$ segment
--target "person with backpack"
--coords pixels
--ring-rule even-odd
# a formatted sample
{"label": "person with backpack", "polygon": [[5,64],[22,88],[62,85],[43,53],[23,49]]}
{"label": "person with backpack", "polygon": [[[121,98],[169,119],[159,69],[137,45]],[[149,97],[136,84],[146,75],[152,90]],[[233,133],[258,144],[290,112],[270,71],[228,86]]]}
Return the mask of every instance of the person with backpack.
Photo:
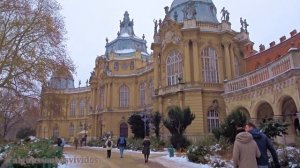
{"label": "person with backpack", "polygon": [[111,152],[113,144],[113,140],[112,142],[111,137],[109,137],[105,143],[105,144],[107,151],[107,158],[109,158],[110,160],[111,156]]}
{"label": "person with backpack", "polygon": [[124,136],[120,136],[117,142],[117,147],[119,148],[120,152],[120,157],[123,158],[123,153],[126,146],[126,140]]}

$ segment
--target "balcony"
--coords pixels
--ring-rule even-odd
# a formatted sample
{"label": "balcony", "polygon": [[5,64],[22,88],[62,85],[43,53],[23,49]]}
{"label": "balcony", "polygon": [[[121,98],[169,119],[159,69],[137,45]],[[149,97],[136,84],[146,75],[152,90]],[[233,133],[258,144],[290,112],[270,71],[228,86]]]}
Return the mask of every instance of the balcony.
{"label": "balcony", "polygon": [[244,89],[249,88],[262,83],[270,80],[291,70],[296,69],[300,69],[300,52],[299,48],[294,50],[290,50],[290,51],[287,55],[283,56],[271,63],[259,69],[241,76],[239,78],[232,80],[228,81],[225,85],[225,94]]}

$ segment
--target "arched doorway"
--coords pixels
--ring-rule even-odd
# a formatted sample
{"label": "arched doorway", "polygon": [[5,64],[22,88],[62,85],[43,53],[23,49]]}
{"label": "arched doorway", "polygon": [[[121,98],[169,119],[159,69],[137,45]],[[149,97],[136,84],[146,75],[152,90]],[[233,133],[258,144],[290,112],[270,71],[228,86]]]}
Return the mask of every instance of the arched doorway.
{"label": "arched doorway", "polygon": [[295,142],[296,134],[296,129],[294,123],[294,122],[296,118],[297,109],[296,105],[294,101],[291,97],[287,96],[289,97],[284,98],[282,102],[282,106],[281,108],[283,117],[283,121],[289,124],[289,126],[287,132],[289,134],[285,135],[285,140],[287,144],[293,143]]}
{"label": "arched doorway", "polygon": [[266,102],[265,102],[260,105],[259,106],[257,110],[257,120],[258,124],[259,122],[263,122],[269,119],[272,119],[274,115],[273,109],[272,108],[270,104]]}
{"label": "arched doorway", "polygon": [[124,122],[120,124],[120,136],[123,136],[128,137],[128,124]]}

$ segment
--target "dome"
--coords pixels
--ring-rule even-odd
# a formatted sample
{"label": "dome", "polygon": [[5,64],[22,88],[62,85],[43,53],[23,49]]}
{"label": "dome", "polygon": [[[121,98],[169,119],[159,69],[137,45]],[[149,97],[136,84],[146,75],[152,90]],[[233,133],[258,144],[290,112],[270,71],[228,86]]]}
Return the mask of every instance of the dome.
{"label": "dome", "polygon": [[74,88],[74,80],[73,76],[70,71],[63,67],[59,68],[53,73],[49,83],[49,87],[57,89],[67,89]]}
{"label": "dome", "polygon": [[[181,4],[188,2],[190,0],[175,0],[172,2],[171,9]],[[194,0],[192,1],[197,1],[209,3],[213,3],[212,0]]]}
{"label": "dome", "polygon": [[133,28],[134,24],[133,20],[130,20],[129,14],[127,11],[124,13],[124,17],[122,21],[120,21],[120,30],[116,39],[110,42],[109,43],[107,38],[106,51],[105,55],[107,56],[111,53],[115,53],[117,57],[134,57],[136,51],[140,51],[143,58],[144,57],[148,57],[149,55],[147,52],[146,40],[144,34],[141,39],[135,35],[134,30]]}
{"label": "dome", "polygon": [[174,0],[171,6],[169,13],[170,17],[174,20],[178,22],[182,22],[185,20],[191,19],[195,19],[198,21],[202,22],[219,23],[217,19],[216,14],[217,13],[216,8],[212,0]]}

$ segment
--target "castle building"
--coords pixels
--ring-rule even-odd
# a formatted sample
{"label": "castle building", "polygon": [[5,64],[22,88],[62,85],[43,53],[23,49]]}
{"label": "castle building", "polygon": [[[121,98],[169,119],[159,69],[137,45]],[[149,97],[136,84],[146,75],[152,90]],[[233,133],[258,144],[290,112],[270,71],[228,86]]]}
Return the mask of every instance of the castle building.
{"label": "castle building", "polygon": [[[242,109],[249,118],[257,123],[265,119],[272,118],[286,121],[290,123],[289,134],[284,138],[285,142],[292,143],[295,139],[295,132],[292,123],[300,110],[300,80],[299,76],[300,58],[300,33],[292,30],[290,38],[282,37],[279,44],[271,43],[267,50],[262,44],[259,52],[253,50],[254,43],[249,39],[248,25],[246,21],[241,20],[241,29],[237,31],[231,29],[229,14],[223,7],[221,22],[216,18],[217,10],[212,0],[174,0],[170,8],[165,6],[165,15],[163,20],[154,21],[154,37],[151,46],[152,54],[148,54],[145,38],[137,37],[134,32],[134,24],[126,10],[123,19],[120,23],[120,30],[116,39],[112,41],[106,40],[106,53],[96,58],[94,70],[91,74],[89,82],[83,87],[74,88],[74,81],[72,75],[67,72],[61,72],[53,75],[48,86],[44,87],[43,92],[42,116],[38,125],[38,136],[47,138],[61,136],[68,139],[82,133],[86,134],[91,138],[102,136],[107,133],[116,136],[122,135],[130,136],[131,132],[127,121],[130,115],[137,112],[144,116],[157,111],[166,116],[168,107],[175,105],[182,107],[189,107],[196,117],[192,124],[187,129],[186,134],[190,139],[194,140],[210,134],[214,128],[217,128],[227,115],[233,110]],[[169,133],[162,125],[162,137],[168,137]]]}

